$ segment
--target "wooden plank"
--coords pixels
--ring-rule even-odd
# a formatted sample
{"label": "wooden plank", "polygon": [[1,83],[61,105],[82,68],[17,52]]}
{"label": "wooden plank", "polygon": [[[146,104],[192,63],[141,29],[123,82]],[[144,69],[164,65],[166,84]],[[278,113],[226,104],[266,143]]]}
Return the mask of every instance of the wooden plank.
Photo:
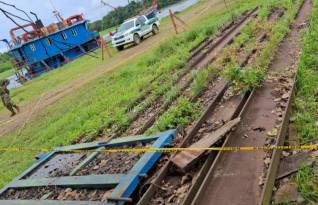
{"label": "wooden plank", "polygon": [[106,175],[102,175],[80,176],[69,176],[63,177],[49,178],[31,179],[21,180],[15,181],[10,184],[9,183],[9,187],[14,188],[25,188],[29,187],[50,186],[72,187],[81,188],[112,188],[119,184],[120,179],[125,175],[121,174],[107,174]]}
{"label": "wooden plank", "polygon": [[102,202],[84,201],[63,201],[45,200],[0,200],[0,204],[3,205],[101,205],[106,204]]}
{"label": "wooden plank", "polygon": [[278,171],[278,175],[277,175],[276,179],[281,179],[290,175],[298,171],[299,168],[303,165],[308,165],[312,164],[314,160],[309,158],[310,154],[309,152],[301,152],[294,155],[289,156],[283,159],[280,163]]}
{"label": "wooden plank", "polygon": [[[220,128],[212,133],[206,136],[197,142],[191,145],[190,148],[203,148],[210,147],[213,145],[228,133],[235,126],[240,122],[240,118],[237,118],[231,121],[230,121]],[[183,151],[179,153],[172,159],[173,164],[174,164],[179,168],[184,171],[188,170],[199,158],[205,151]]]}

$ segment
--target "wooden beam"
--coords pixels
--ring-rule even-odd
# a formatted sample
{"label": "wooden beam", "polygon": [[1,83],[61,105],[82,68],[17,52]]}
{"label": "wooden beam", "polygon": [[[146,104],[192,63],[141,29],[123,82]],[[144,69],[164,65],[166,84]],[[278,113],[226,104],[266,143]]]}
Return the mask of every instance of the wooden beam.
{"label": "wooden beam", "polygon": [[[203,138],[197,142],[191,145],[190,148],[204,148],[211,147],[229,132],[231,131],[233,127],[237,125],[240,121],[240,118],[237,118],[231,121],[230,121],[223,126],[217,130],[207,135]],[[200,157],[200,156],[206,152],[202,150],[203,151],[197,150],[199,151],[183,151],[179,153],[174,157],[171,159],[172,163],[176,165],[179,168],[184,171],[188,170]]]}
{"label": "wooden beam", "polygon": [[278,173],[276,179],[277,180],[281,179],[290,175],[298,171],[301,166],[304,165],[311,165],[314,161],[314,159],[310,158],[310,153],[308,152],[301,152],[294,155],[289,156],[281,160],[280,164],[279,165]]}
{"label": "wooden beam", "polygon": [[174,16],[170,8],[169,11],[169,12],[172,23],[176,33],[177,35],[178,33],[177,27]]}

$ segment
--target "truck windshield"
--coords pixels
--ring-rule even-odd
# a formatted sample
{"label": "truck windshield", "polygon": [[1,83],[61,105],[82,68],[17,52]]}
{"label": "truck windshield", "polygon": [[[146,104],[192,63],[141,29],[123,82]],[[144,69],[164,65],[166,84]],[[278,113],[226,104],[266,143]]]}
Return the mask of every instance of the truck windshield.
{"label": "truck windshield", "polygon": [[119,31],[122,32],[131,28],[134,27],[134,20],[130,21],[124,23],[119,27]]}

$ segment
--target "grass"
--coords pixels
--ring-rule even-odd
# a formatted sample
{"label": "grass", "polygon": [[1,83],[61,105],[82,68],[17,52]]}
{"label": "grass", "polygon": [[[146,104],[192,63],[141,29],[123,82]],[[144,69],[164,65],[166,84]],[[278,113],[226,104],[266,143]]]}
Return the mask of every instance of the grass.
{"label": "grass", "polygon": [[[288,0],[287,0],[282,4],[288,7],[287,10],[286,15],[275,24],[272,29],[264,22],[261,26],[259,21],[266,21],[265,15],[264,15],[244,27],[240,35],[239,35],[234,39],[234,43],[226,47],[215,62],[200,71],[193,74],[194,81],[191,86],[192,92],[192,96],[198,95],[206,86],[210,79],[211,75],[215,75],[219,71],[225,68],[222,74],[229,78],[230,82],[239,82],[242,89],[247,84],[249,85],[261,79],[254,79],[258,77],[258,69],[251,69],[250,67],[248,72],[244,72],[244,70],[233,66],[238,66],[238,58],[235,53],[243,48],[243,52],[251,52],[251,48],[255,47],[255,40],[263,31],[267,31],[269,35],[269,39],[265,46],[262,48],[258,58],[252,63],[258,63],[259,59],[262,63],[264,76],[270,61],[262,61],[265,56],[269,59],[271,59],[267,52],[268,52],[269,47],[272,52],[278,47],[279,43],[289,30],[284,30],[285,34],[279,28],[285,28],[289,26],[297,11],[300,5],[300,0],[295,4]],[[177,124],[185,126],[187,125],[199,116],[202,110],[198,109],[199,114],[194,116],[192,112],[180,114],[184,108],[182,97],[181,100],[177,102],[175,106],[170,109],[159,118],[154,125],[147,133],[152,133],[165,130],[167,128],[176,127]],[[261,8],[261,12],[270,8],[266,3],[268,2],[264,0],[265,6]],[[197,107],[201,106],[195,103],[191,103],[187,106],[192,106],[195,111]],[[273,1],[271,6],[281,6],[283,5]],[[183,119],[192,119],[190,122]],[[268,15],[270,12],[263,12]]]}
{"label": "grass", "polygon": [[304,32],[303,43],[303,49],[299,65],[297,79],[297,93],[295,101],[295,112],[294,116],[297,132],[299,136],[302,143],[316,142],[318,138],[318,115],[317,111],[318,107],[318,64],[318,52],[317,48],[318,44],[317,38],[318,34],[318,1],[314,0],[314,6],[312,14],[310,20],[310,26],[308,31]]}
{"label": "grass", "polygon": [[[114,123],[122,129],[128,126],[131,116],[126,114],[126,110],[136,99],[142,95],[144,90],[150,87],[152,91],[151,96],[158,96],[163,94],[166,101],[172,100],[178,91],[173,89],[168,93],[166,89],[176,76],[170,74],[175,70],[181,69],[190,55],[189,51],[208,36],[214,34],[222,24],[230,21],[231,15],[223,9],[200,19],[200,23],[193,26],[190,31],[167,40],[158,47],[139,57],[129,61],[106,75],[102,76],[95,81],[89,83],[75,93],[63,99],[41,112],[37,118],[26,125],[25,129],[10,134],[0,139],[0,147],[14,147],[25,146],[34,148],[41,147],[53,147],[70,144],[82,136],[94,134],[102,127],[106,127]],[[14,91],[15,98],[24,101],[54,87],[59,83],[67,82],[71,76],[81,75],[97,66],[99,62],[92,61],[87,56],[64,66],[66,67],[43,76],[21,89]],[[153,128],[153,132],[182,125],[186,125],[198,117],[202,110],[200,104],[187,102],[184,98],[180,98],[175,105],[162,115]],[[29,166],[33,161],[33,156],[37,153],[15,153],[14,158],[12,153],[2,151],[0,155],[1,167],[0,187],[7,183]],[[248,9],[252,8],[261,1],[249,0],[238,2],[232,6],[235,16]],[[197,92],[204,87],[207,74],[194,74],[198,87],[192,89]],[[150,82],[158,76],[163,76],[160,81],[156,80],[150,84]],[[246,41],[247,37],[242,39],[238,42]],[[71,74],[64,75],[67,70]]]}
{"label": "grass", "polygon": [[8,78],[9,77],[13,75],[14,75],[14,71],[11,69],[9,70],[7,70],[1,73],[0,74],[0,79]]}
{"label": "grass", "polygon": [[[68,82],[74,79],[84,75],[101,66],[106,64],[108,62],[109,58],[106,57],[105,61],[102,61],[101,58],[97,59],[90,56],[84,56],[77,59],[65,65],[60,68],[44,74],[28,82],[24,86],[14,89],[12,92],[12,94],[14,101],[20,104],[31,100],[45,92],[52,90],[57,87],[65,85]],[[101,56],[101,51],[100,49],[96,51],[95,55],[99,57]],[[6,76],[10,74],[9,72],[0,74],[1,75]],[[4,109],[0,106],[0,111]]]}
{"label": "grass", "polygon": [[[77,59],[70,63],[64,66],[49,73],[43,75],[29,82],[24,86],[13,90],[12,93],[13,99],[16,103],[21,104],[29,102],[33,100],[37,97],[44,93],[49,92],[57,88],[68,84],[72,80],[84,75],[91,74],[95,70],[99,68],[106,67],[109,60],[107,59],[103,63],[100,59],[96,59],[88,56],[84,56],[84,57]],[[182,13],[186,13],[199,6],[203,4],[207,0],[203,0],[198,3],[181,12]],[[169,18],[165,18],[161,21],[162,26],[170,24]],[[118,54],[116,50],[112,49],[113,58]],[[101,57],[101,52],[102,51],[98,50],[96,55]],[[4,106],[0,106],[0,112],[4,110]],[[103,34],[109,31],[109,29],[107,29],[100,34]],[[111,30],[114,28],[110,28]]]}
{"label": "grass", "polygon": [[101,36],[103,36],[109,33],[110,32],[111,32],[115,31],[117,27],[115,25],[114,27],[108,28],[100,32],[99,32]]}
{"label": "grass", "polygon": [[[266,43],[262,49],[261,53],[258,54],[255,60],[244,69],[241,69],[239,64],[235,63],[229,66],[222,72],[223,76],[229,80],[238,90],[245,91],[250,90],[260,85],[262,80],[263,81],[266,75],[268,67],[271,61],[272,55],[273,57],[276,52],[279,44],[285,36],[289,31],[289,26],[293,20],[301,1],[300,0],[293,2],[289,0],[285,0],[281,1],[270,1],[272,6],[265,5],[264,9],[267,10],[274,6],[277,7],[284,7],[286,10],[285,14],[277,23],[270,25],[266,25],[265,19],[262,14],[260,17],[253,28],[254,28],[254,33],[260,33],[261,30],[269,30],[269,36]],[[268,14],[268,12],[264,12],[262,13]]]}
{"label": "grass", "polygon": [[[80,136],[93,134],[99,129],[115,122],[117,126],[124,127],[129,124],[129,115],[126,115],[127,107],[133,103],[136,99],[142,95],[141,91],[150,86],[149,81],[153,80],[155,76],[166,75],[170,78],[174,77],[168,75],[172,69],[176,69],[185,63],[189,55],[189,51],[206,37],[211,31],[215,31],[223,24],[231,19],[224,9],[201,19],[202,25],[197,25],[192,29],[201,31],[195,34],[192,32],[186,33],[170,39],[161,44],[158,48],[151,50],[147,53],[126,63],[107,75],[102,76],[94,82],[89,83],[75,93],[61,100],[57,103],[47,108],[43,111],[20,132],[12,133],[0,139],[0,147],[20,146],[35,147],[52,147],[69,144],[77,140]],[[75,61],[65,67],[43,76],[26,86],[21,90],[17,89],[14,93],[17,99],[21,101],[28,99],[44,91],[54,87],[58,82],[66,82],[71,76],[63,74],[62,70],[69,68],[69,72],[79,75],[85,71],[94,68],[98,62],[89,62],[89,57],[78,59],[81,63]],[[0,154],[1,164],[0,171],[3,173],[0,178],[0,186],[6,184],[32,163],[35,153],[24,153],[16,154],[12,159],[12,153],[3,152]],[[236,9],[240,12],[255,5],[255,0],[236,5]],[[153,93],[161,92],[161,85],[154,89]],[[78,69],[79,64],[84,67]],[[170,83],[169,78],[165,82]],[[186,40],[192,40],[190,43]],[[53,81],[51,85],[49,81]]]}
{"label": "grass", "polygon": [[[318,74],[318,42],[317,38],[318,34],[318,0],[313,0],[313,8],[311,14],[309,28],[303,34],[303,48],[298,69],[297,80],[297,89],[294,108],[294,116],[297,133],[300,139],[301,143],[316,143],[318,138],[318,123],[317,125],[318,117]],[[314,167],[303,166],[298,172],[296,176],[296,181],[298,190],[303,198],[306,200],[306,204],[318,204],[318,189],[317,174],[318,168],[316,164]]]}
{"label": "grass", "polygon": [[317,170],[317,166],[313,167],[303,166],[298,172],[296,176],[296,180],[297,186],[298,191],[300,192],[302,196],[307,202],[306,204],[316,204],[318,201],[318,190],[317,175],[315,174],[315,170]]}
{"label": "grass", "polygon": [[175,106],[171,108],[161,116],[157,122],[148,132],[148,134],[163,131],[170,129],[174,129],[179,126],[185,126],[199,117],[201,112],[202,112],[202,107],[197,103],[193,103],[191,102],[186,98],[181,97],[178,101],[176,106]]}

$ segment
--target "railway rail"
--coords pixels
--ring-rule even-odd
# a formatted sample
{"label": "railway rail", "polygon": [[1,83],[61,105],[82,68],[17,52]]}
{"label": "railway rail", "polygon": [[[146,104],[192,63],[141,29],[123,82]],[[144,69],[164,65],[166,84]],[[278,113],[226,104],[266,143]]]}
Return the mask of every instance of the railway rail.
{"label": "railway rail", "polygon": [[[208,186],[206,181],[210,181],[213,175],[210,175],[211,169],[215,169],[214,171],[217,177],[222,173],[224,163],[230,166],[236,163],[240,165],[243,160],[247,161],[240,166],[253,166],[258,159],[263,165],[263,158],[259,158],[253,162],[249,161],[249,157],[253,159],[254,152],[244,159],[236,159],[228,163],[227,159],[220,158],[220,155],[226,155],[241,156],[237,153],[212,152],[207,156],[205,161],[201,159],[198,164],[191,169],[190,173],[179,173],[177,169],[170,168],[177,165],[170,160],[154,180],[152,179],[150,187],[138,204],[149,204],[149,200],[153,204],[167,204],[171,203],[184,204],[195,204],[204,201],[204,204],[211,204],[212,200],[216,204],[230,204],[246,195],[246,192],[254,192],[247,189],[252,186],[242,180],[235,185],[234,183],[227,186],[224,182],[220,183],[214,181]],[[218,107],[216,103],[219,99],[212,102],[202,116],[195,124],[190,126],[191,130],[182,144],[183,147],[195,142],[204,135],[205,131],[210,132],[219,128],[227,122],[236,117],[239,117],[243,119],[239,126],[238,130],[242,127],[244,128],[245,115],[243,115],[247,109],[252,109],[251,113],[255,115],[257,110],[255,107],[256,103],[251,101],[255,99],[256,91],[256,90],[243,96],[235,96],[230,100],[221,102]],[[247,130],[258,133],[274,127],[273,125],[265,127],[261,126],[254,116],[248,123],[256,122],[259,126],[249,126]],[[235,132],[227,136],[223,146],[263,146],[266,144],[228,144],[229,138],[235,134]],[[266,204],[266,199],[270,198],[268,193],[272,190],[268,184],[274,182],[266,182],[261,203]],[[287,82],[287,85],[281,82],[277,82],[272,84],[271,88],[274,89],[283,85],[287,92],[295,88],[290,86],[290,82]],[[257,137],[251,137],[247,134],[240,133],[235,139],[239,142],[244,140],[244,138],[251,140],[252,142],[256,141]],[[231,170],[234,174],[238,167],[228,169],[230,173],[226,173],[224,178],[230,178],[229,181],[242,178],[242,176],[232,178]],[[261,98],[260,102],[270,99],[271,93],[257,94]],[[236,204],[257,204],[259,200],[250,201],[244,199]],[[218,192],[212,198],[210,192],[206,190],[211,186]],[[184,196],[184,199],[177,201],[173,201],[173,194]],[[256,181],[256,186],[259,190],[259,178],[256,179],[247,179],[246,181],[253,183]],[[280,109],[289,108],[291,98],[289,97],[289,102],[281,102],[286,107],[279,107]],[[224,197],[225,189],[232,189],[236,190]],[[273,15],[273,20],[281,16],[282,10]],[[187,161],[188,154],[178,159],[182,165],[182,160]],[[250,175],[250,171],[256,171],[251,169],[245,170],[242,175]],[[261,42],[266,38],[266,34],[263,34],[257,39]],[[300,10],[296,20],[297,23],[299,16],[303,16],[303,6]],[[241,186],[237,186],[237,184],[245,184],[247,188],[240,191]],[[226,200],[224,203],[217,201],[217,197]],[[265,106],[265,112],[269,113],[273,112]],[[218,169],[214,167],[216,163],[222,164]],[[247,56],[243,64],[247,62],[250,56]],[[224,90],[221,91],[218,96],[224,95]],[[169,188],[172,194],[165,193]],[[280,132],[283,136],[284,126]],[[276,170],[269,172],[269,179],[271,174]],[[267,119],[261,119],[263,124]],[[188,182],[183,182],[188,176]],[[258,106],[260,110],[264,104]],[[288,77],[283,75],[283,80]],[[287,110],[286,112],[286,119],[288,119]],[[205,196],[209,199],[202,200]],[[219,143],[213,146],[223,145]],[[285,93],[284,100],[287,99]],[[307,0],[304,5],[308,4]],[[274,109],[276,105],[274,101],[274,105]],[[267,192],[267,197],[264,196]],[[255,49],[252,53],[256,52]]]}
{"label": "railway rail", "polygon": [[[183,153],[164,154],[150,172],[144,175],[139,184],[137,196],[139,205],[154,204],[222,204],[269,204],[271,200],[272,188],[275,180],[280,154],[280,150],[276,150],[271,153],[260,151],[256,153],[219,152],[213,151],[190,157],[191,159],[177,157]],[[188,147],[200,142],[211,143],[210,146],[247,146],[282,145],[294,90],[295,75],[296,71],[291,69],[287,70],[285,68],[297,63],[291,59],[296,55],[294,48],[286,46],[282,49],[290,49],[291,56],[287,56],[287,61],[283,63],[279,52],[269,70],[268,77],[261,87],[243,95],[233,92],[232,86],[222,77],[212,78],[204,90],[195,96],[188,99],[193,102],[199,102],[204,106],[205,110],[199,119],[184,129],[183,136],[176,137],[171,143],[178,147]],[[234,37],[240,34],[241,29],[257,15],[258,8],[244,14],[238,22],[227,25],[219,36],[207,40],[192,52],[189,62],[189,67],[183,71],[174,83],[174,87],[179,87],[179,93],[176,97],[186,94],[193,80],[190,71],[203,69],[207,65],[214,61],[223,48],[232,43]],[[98,152],[89,155],[81,154],[54,159],[59,162],[64,161],[63,167],[54,167],[54,161],[49,164],[51,172],[45,167],[43,172],[38,173],[54,176],[57,184],[62,182],[57,178],[63,176],[73,180],[84,175],[93,175],[106,174],[110,171],[116,173],[122,170],[120,166],[114,170],[98,171],[104,162],[108,155],[103,156]],[[65,149],[95,148],[104,149],[106,145],[116,140],[118,134],[129,135],[142,134],[151,127],[161,114],[175,103],[175,100],[163,103],[163,97],[158,97],[154,106],[150,106],[133,117],[130,127],[123,132],[117,130],[104,144],[92,143],[71,146]],[[305,22],[310,6],[310,0],[304,0],[304,3],[300,9],[287,41],[292,37],[298,39],[300,31],[299,26]],[[250,63],[261,48],[261,44],[266,43],[267,33],[262,33],[257,37],[255,48],[250,52],[244,54],[239,63],[243,67]],[[107,196],[108,200],[122,204],[126,202],[131,202],[132,198]],[[275,21],[283,15],[285,11],[280,10],[272,12],[267,21]],[[209,133],[215,133],[223,129],[222,136],[214,136],[215,140],[211,142]],[[138,161],[141,156],[137,155],[128,159],[128,164]],[[143,94],[131,107],[147,99]],[[98,199],[105,198],[97,189],[93,194],[98,195]],[[273,160],[268,164],[264,164],[264,157],[269,157]],[[135,140],[145,140],[143,136],[136,136]],[[160,146],[167,146],[162,141]],[[118,182],[118,177],[111,180]],[[280,48],[288,43],[283,42]],[[269,129],[272,136],[268,137]],[[225,127],[235,121],[230,127]],[[132,166],[123,172],[128,172]],[[46,181],[36,182],[46,184]],[[15,203],[6,201],[9,205]],[[100,179],[95,178],[97,184]],[[119,155],[120,159],[126,156]],[[95,201],[93,204],[102,204]],[[81,194],[86,194],[85,189]],[[70,202],[62,202],[66,205]],[[261,177],[262,183],[258,182]],[[277,139],[272,139],[277,135]],[[34,177],[44,177],[39,175]],[[93,193],[88,191],[88,195]]]}
{"label": "railway rail", "polygon": [[[290,113],[292,101],[295,89],[295,76],[298,59],[299,47],[290,45],[297,44],[300,38],[300,26],[305,24],[310,10],[310,0],[305,0],[297,15],[290,34],[282,43],[279,48],[279,51],[269,69],[269,73],[267,79],[260,88],[254,90],[250,96],[245,106],[240,113],[241,121],[237,129],[228,136],[222,146],[252,146],[277,145],[283,145]],[[208,171],[194,199],[190,204],[216,204],[220,205],[225,204],[270,204],[272,192],[277,170],[281,151],[268,152],[261,151],[257,152],[231,153],[219,152]],[[271,163],[264,162],[264,158],[271,158]],[[265,130],[272,130],[266,133]],[[265,181],[263,186],[263,179]]]}
{"label": "railway rail", "polygon": [[[239,34],[240,29],[249,22],[250,18],[256,13],[256,9],[245,12],[236,22],[232,22],[221,29],[219,34],[215,37],[211,37],[202,43],[199,48],[195,49],[192,53],[188,60],[188,62],[184,69],[182,70],[176,80],[172,84],[172,88],[178,89],[178,94],[173,98],[176,99],[183,94],[186,89],[190,86],[193,80],[192,75],[192,71],[203,69],[207,65],[213,61],[218,54],[227,44],[231,42],[235,36]],[[116,130],[109,136],[125,136],[142,134],[151,127],[158,117],[174,103],[174,100],[170,101],[165,101],[164,96],[160,96],[155,98],[151,105],[145,107],[145,109],[139,112],[133,114],[133,116],[130,121],[130,126],[124,131],[120,130]],[[140,103],[134,103],[135,107],[143,103],[149,99],[144,96],[150,94],[150,92],[145,92],[138,101]],[[134,107],[129,110],[136,110]],[[108,137],[103,136],[102,138],[107,138]]]}

